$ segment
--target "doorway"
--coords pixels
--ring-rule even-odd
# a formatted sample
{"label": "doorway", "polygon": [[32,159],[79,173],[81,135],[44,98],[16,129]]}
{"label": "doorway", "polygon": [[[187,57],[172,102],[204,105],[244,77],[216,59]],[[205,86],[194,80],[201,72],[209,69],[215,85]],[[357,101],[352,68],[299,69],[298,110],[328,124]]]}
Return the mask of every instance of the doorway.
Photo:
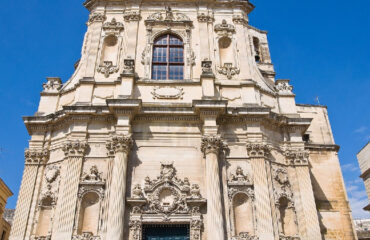
{"label": "doorway", "polygon": [[189,225],[167,225],[159,224],[157,225],[143,225],[143,240],[190,240],[189,227]]}

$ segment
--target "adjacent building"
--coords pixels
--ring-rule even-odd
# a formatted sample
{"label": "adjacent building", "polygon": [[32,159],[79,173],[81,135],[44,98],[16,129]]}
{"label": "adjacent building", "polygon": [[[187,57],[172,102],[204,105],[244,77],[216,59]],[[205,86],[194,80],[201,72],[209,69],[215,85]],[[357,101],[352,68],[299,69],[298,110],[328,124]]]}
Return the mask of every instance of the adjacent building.
{"label": "adjacent building", "polygon": [[34,116],[23,117],[30,136],[29,148],[25,152],[25,166],[10,239],[93,240],[144,240],[148,239],[235,240],[316,240],[323,239],[354,240],[356,236],[338,158],[339,147],[334,142],[326,107],[301,104],[296,104],[292,86],[288,79],[276,79],[266,32],[249,24],[249,14],[255,6],[247,0],[223,1],[218,0],[200,1],[188,0],[160,1],[88,0],[83,4],[90,12],[80,60],[76,65],[75,73],[65,83],[56,77],[49,77],[44,85],[38,110]]}
{"label": "adjacent building", "polygon": [[11,225],[4,217],[5,208],[7,201],[7,199],[13,195],[13,194],[11,191],[3,181],[0,177],[0,240],[8,240],[10,232],[11,226]]}
{"label": "adjacent building", "polygon": [[[359,176],[363,179],[368,197],[370,200],[370,142],[368,142],[366,146],[365,145],[357,155],[357,157],[359,164],[361,172],[361,176]],[[368,205],[364,207],[364,210],[370,211],[370,204],[368,204]]]}

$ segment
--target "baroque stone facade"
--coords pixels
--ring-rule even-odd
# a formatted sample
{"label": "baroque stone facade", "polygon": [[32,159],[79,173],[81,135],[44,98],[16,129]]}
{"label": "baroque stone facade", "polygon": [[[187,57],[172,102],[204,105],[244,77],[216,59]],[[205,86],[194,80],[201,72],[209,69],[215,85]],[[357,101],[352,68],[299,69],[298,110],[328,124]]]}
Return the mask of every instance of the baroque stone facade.
{"label": "baroque stone facade", "polygon": [[9,238],[11,226],[11,222],[10,221],[6,221],[8,220],[5,215],[7,210],[5,208],[8,198],[12,196],[13,194],[6,184],[5,184],[1,178],[0,179],[0,239],[3,240],[8,240]]}
{"label": "baroque stone facade", "polygon": [[186,226],[190,240],[281,240],[356,239],[337,154],[339,148],[334,142],[325,107],[296,104],[293,89],[288,80],[276,80],[267,40],[267,33],[249,25],[249,14],[255,6],[247,0],[201,2],[192,0],[167,2],[161,1],[149,1],[87,0],[84,4],[90,12],[81,57],[71,78],[63,83],[58,77],[47,78],[36,115],[23,118],[31,138],[29,148],[25,153],[25,166],[10,240],[59,240],[138,240],[145,239],[145,227],[153,225],[163,228],[176,225]]}

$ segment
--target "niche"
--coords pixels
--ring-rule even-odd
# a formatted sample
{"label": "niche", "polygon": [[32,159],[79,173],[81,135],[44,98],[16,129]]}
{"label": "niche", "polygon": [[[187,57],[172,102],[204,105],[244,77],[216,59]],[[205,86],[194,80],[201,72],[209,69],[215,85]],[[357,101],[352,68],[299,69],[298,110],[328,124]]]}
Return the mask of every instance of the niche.
{"label": "niche", "polygon": [[255,56],[255,60],[256,62],[260,62],[261,61],[260,48],[260,42],[258,38],[257,37],[253,37],[253,43]]}
{"label": "niche", "polygon": [[234,65],[233,56],[232,41],[229,37],[223,36],[225,37],[221,37],[218,42],[219,48],[220,62],[221,66],[228,65]]}
{"label": "niche", "polygon": [[101,58],[101,62],[112,62],[114,66],[115,64],[116,66],[116,62],[118,50],[118,38],[114,35],[109,35],[105,37],[103,44]]}
{"label": "niche", "polygon": [[45,236],[49,235],[49,229],[51,225],[52,210],[52,206],[53,200],[51,197],[47,197],[43,199],[41,203],[39,215],[38,222],[36,230],[36,235],[39,236]]}
{"label": "niche", "polygon": [[99,218],[100,208],[100,200],[98,194],[93,192],[89,192],[84,195],[82,199],[81,204],[79,218],[78,234],[80,235],[84,233],[90,233],[94,235],[92,236],[97,236]]}
{"label": "niche", "polygon": [[289,202],[287,198],[283,197],[279,199],[279,204],[280,224],[280,232],[285,236],[295,236],[297,233],[297,227],[295,221],[295,213],[293,208],[288,206]]}
{"label": "niche", "polygon": [[237,235],[238,237],[240,233],[246,232],[253,236],[254,235],[253,212],[253,208],[251,199],[245,194],[243,193],[238,193],[238,194],[234,196],[233,201],[234,223],[234,228],[236,237]]}

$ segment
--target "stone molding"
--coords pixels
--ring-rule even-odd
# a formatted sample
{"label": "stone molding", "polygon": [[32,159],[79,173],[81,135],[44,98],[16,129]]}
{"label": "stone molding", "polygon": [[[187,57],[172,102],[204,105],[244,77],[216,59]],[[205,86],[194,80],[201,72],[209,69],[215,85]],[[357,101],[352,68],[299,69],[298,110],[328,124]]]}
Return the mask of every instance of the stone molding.
{"label": "stone molding", "polygon": [[117,153],[118,152],[123,152],[127,154],[130,153],[131,149],[133,145],[133,140],[131,136],[132,135],[125,135],[121,134],[123,135],[118,135],[114,136],[106,143],[106,147],[108,151],[108,155],[112,155],[111,156]]}
{"label": "stone molding", "polygon": [[202,151],[204,155],[206,155],[212,153],[218,155],[219,153],[227,148],[227,146],[219,135],[207,135],[202,137],[201,148]]}
{"label": "stone molding", "polygon": [[88,147],[88,145],[86,141],[82,141],[76,140],[78,141],[69,141],[64,144],[62,148],[62,149],[64,152],[66,157],[83,157]]}
{"label": "stone molding", "polygon": [[247,149],[248,155],[250,158],[254,158],[256,157],[260,158],[263,157],[267,157],[269,154],[271,150],[271,146],[265,143],[247,143],[246,147]]}
{"label": "stone molding", "polygon": [[183,99],[184,91],[182,87],[161,86],[160,86],[154,86],[153,89],[151,93],[153,97],[153,99]]}
{"label": "stone molding", "polygon": [[49,159],[50,154],[49,150],[45,149],[41,150],[33,149],[26,149],[25,152],[25,164],[28,165],[32,165],[45,164]]}

